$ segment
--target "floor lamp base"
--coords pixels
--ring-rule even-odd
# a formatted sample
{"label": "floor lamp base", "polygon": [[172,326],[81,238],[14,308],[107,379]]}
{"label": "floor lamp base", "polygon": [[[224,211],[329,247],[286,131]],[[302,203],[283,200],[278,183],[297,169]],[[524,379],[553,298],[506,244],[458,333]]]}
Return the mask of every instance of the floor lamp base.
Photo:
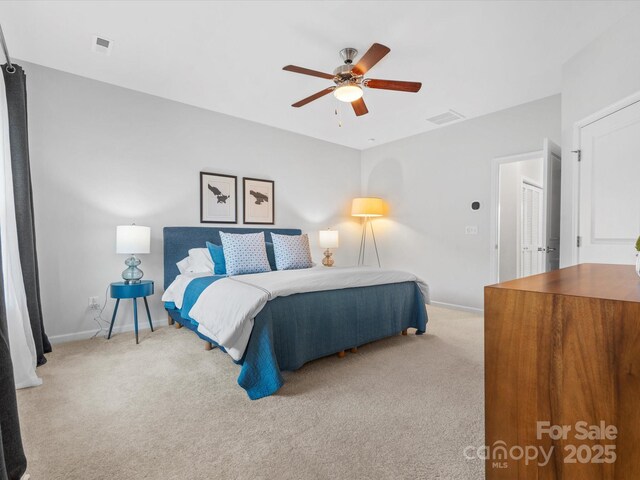
{"label": "floor lamp base", "polygon": [[364,217],[364,220],[362,226],[361,242],[358,260],[358,266],[363,266],[365,261],[366,251],[367,229],[368,225],[370,229],[372,237],[377,260],[378,267],[381,267],[378,249],[372,222],[370,217]]}

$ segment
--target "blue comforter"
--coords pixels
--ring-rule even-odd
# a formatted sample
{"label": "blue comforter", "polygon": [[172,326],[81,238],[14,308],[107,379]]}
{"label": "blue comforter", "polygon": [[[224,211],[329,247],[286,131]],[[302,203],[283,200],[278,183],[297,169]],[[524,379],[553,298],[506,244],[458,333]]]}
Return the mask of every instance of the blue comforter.
{"label": "blue comforter", "polygon": [[[396,334],[409,327],[416,328],[418,334],[424,333],[428,319],[424,299],[418,286],[413,282],[391,284],[298,294],[276,298],[268,302],[255,319],[252,333],[243,358],[236,363],[242,366],[237,383],[246,390],[251,399],[258,399],[274,393],[285,383],[280,372],[286,370],[296,370],[309,361]],[[188,286],[184,296],[182,309],[177,310],[173,304],[164,304],[173,319],[197,332],[197,323],[187,315],[204,289],[225,276],[210,276],[193,279]],[[199,333],[200,337],[218,346],[215,342]]]}

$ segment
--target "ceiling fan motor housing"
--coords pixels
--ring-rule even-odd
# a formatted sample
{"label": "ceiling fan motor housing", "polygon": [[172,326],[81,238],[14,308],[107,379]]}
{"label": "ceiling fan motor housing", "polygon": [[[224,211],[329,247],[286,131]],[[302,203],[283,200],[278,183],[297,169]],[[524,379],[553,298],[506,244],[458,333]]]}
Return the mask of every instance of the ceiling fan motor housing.
{"label": "ceiling fan motor housing", "polygon": [[346,64],[338,67],[333,71],[334,76],[335,74],[334,82],[339,85],[346,82],[356,82],[358,78],[353,74],[351,65]]}
{"label": "ceiling fan motor housing", "polygon": [[359,52],[354,48],[350,48],[345,48],[340,51],[340,55],[344,62],[344,64],[337,67],[333,72],[335,76],[334,81],[338,86],[350,83],[359,83],[359,76],[354,75],[352,71],[353,67],[352,63]]}

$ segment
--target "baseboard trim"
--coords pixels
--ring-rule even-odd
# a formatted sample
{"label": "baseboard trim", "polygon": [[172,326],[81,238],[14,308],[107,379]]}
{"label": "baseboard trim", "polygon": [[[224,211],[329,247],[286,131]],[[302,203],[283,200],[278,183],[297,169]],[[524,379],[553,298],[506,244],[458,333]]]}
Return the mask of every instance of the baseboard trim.
{"label": "baseboard trim", "polygon": [[[95,329],[67,334],[48,336],[48,338],[51,344],[58,344],[80,340],[85,340],[93,337],[98,329]],[[125,333],[134,331],[134,324],[132,323],[119,326],[115,325],[111,334]],[[148,320],[144,319],[144,322],[139,319],[139,331],[149,330]],[[154,330],[163,324],[160,322],[153,322]],[[104,334],[108,333],[108,329]]]}
{"label": "baseboard trim", "polygon": [[[49,336],[49,341],[53,344],[59,344],[68,342],[88,339],[93,337],[96,333],[97,329],[83,331],[67,334]],[[440,307],[453,309],[473,313],[480,314],[484,313],[484,309],[449,303],[436,301],[431,301],[430,304]],[[121,326],[115,325],[112,334],[131,332],[134,330],[134,323],[123,325]],[[139,329],[140,331],[149,329],[148,323],[145,318],[145,321],[139,321]],[[163,323],[159,322],[153,322],[154,328],[158,328]]]}
{"label": "baseboard trim", "polygon": [[430,304],[437,306],[447,308],[464,311],[472,313],[480,314],[484,314],[484,309],[449,303],[436,301],[431,301]]}

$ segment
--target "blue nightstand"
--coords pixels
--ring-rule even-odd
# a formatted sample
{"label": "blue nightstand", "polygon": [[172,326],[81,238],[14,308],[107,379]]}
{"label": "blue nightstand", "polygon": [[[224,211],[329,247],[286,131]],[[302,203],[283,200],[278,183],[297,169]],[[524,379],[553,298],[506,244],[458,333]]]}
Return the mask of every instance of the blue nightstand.
{"label": "blue nightstand", "polygon": [[154,282],[149,280],[143,280],[139,283],[133,284],[127,284],[120,282],[111,283],[110,288],[110,297],[116,299],[116,303],[108,335],[108,339],[110,339],[120,300],[130,298],[133,300],[134,322],[136,341],[138,345],[138,329],[137,306],[137,298],[143,297],[151,330],[153,333],[153,327],[147,300],[146,297],[154,293]]}

